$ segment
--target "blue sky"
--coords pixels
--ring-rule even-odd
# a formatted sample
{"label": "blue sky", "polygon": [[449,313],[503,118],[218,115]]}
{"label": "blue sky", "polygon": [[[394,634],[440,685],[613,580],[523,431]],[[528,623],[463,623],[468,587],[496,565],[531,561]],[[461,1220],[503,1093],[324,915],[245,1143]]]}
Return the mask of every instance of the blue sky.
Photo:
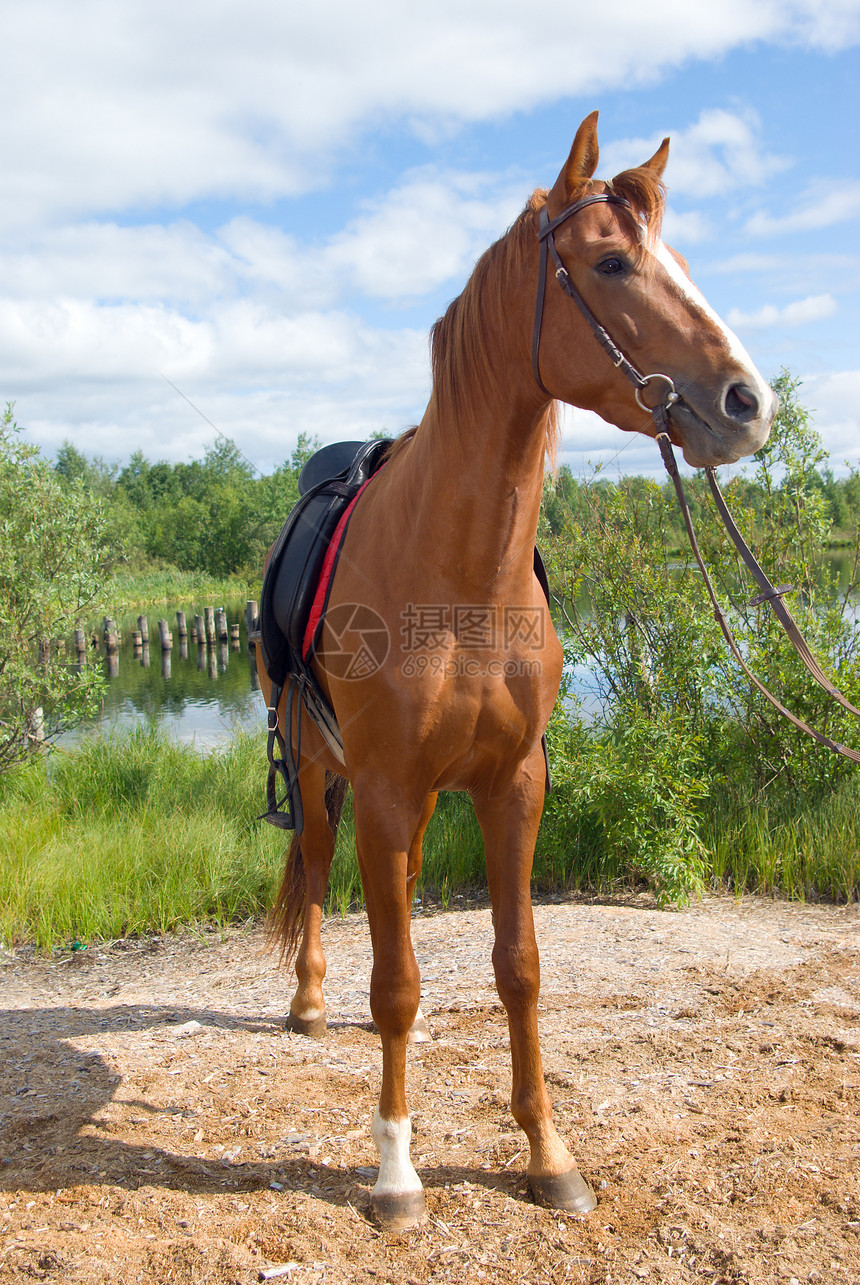
{"label": "blue sky", "polygon": [[[263,471],[288,458],[302,430],[325,442],[399,430],[420,418],[429,390],[427,335],[433,321],[462,287],[477,256],[515,217],[533,188],[554,182],[580,120],[600,108],[601,177],[643,161],[667,133],[672,139],[665,237],[689,259],[693,277],[770,378],[785,364],[799,378],[837,472],[860,459],[860,167],[858,163],[860,0],[712,0],[697,13],[688,0],[609,0],[602,5],[546,0],[537,9],[507,0],[438,0],[430,7],[380,0],[297,3],[293,0],[77,0],[5,0],[0,15],[3,48],[0,226],[0,399],[15,401],[18,421],[49,455],[67,438],[83,451],[122,462],[137,448],[153,459],[199,458],[214,431],[167,383],[168,378]],[[655,447],[580,411],[566,417],[562,458],[578,471],[602,459],[631,473],[656,470]]]}

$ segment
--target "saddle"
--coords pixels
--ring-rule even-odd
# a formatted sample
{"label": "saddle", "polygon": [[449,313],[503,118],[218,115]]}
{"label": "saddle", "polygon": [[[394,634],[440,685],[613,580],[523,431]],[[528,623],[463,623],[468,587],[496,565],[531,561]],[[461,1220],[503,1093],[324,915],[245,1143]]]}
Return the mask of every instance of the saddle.
{"label": "saddle", "polygon": [[[303,830],[303,816],[298,778],[303,708],[309,713],[333,754],[343,763],[343,747],[337,722],[310,664],[322,622],[339,551],[353,503],[382,463],[391,439],[375,439],[369,442],[342,442],[322,448],[307,460],[299,476],[300,499],[291,511],[271,552],[262,587],[256,640],[272,687],[268,716],[268,756],[267,811],[261,818],[281,828]],[[296,747],[294,755],[288,730],[286,741],[279,730],[277,710],[285,685],[288,689],[285,725],[290,730],[296,713]],[[275,792],[278,774],[282,777],[286,793],[279,803]],[[315,623],[308,627],[312,609]],[[337,548],[331,542],[337,533]]]}

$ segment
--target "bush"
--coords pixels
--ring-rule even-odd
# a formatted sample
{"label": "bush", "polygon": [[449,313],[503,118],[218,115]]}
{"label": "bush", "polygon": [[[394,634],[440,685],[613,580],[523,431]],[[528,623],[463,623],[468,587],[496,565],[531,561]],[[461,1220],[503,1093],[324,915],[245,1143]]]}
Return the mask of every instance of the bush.
{"label": "bush", "polygon": [[[555,532],[546,542],[550,571],[565,624],[568,661],[593,675],[594,719],[553,725],[554,772],[569,787],[548,805],[557,825],[562,810],[585,812],[591,841],[601,853],[598,867],[643,873],[661,900],[682,900],[702,885],[705,829],[714,843],[713,812],[740,819],[765,806],[771,817],[818,806],[850,772],[850,763],[823,748],[785,721],[748,680],[726,647],[690,553],[672,563],[669,552],[676,538],[677,508],[672,488],[639,480],[637,487],[607,485],[602,478],[597,486],[578,488],[576,510],[560,521],[558,506],[553,509]],[[827,456],[797,395],[797,383],[785,371],[775,383],[782,405],[767,446],[757,455],[754,475],[740,474],[724,491],[752,547],[762,549],[772,580],[795,586],[785,598],[810,644],[850,701],[860,700],[857,630],[826,566],[832,516],[819,470]],[[746,661],[779,700],[809,724],[852,746],[860,729],[807,674],[768,606],[748,603],[752,589],[734,548],[705,501],[706,482],[699,476],[690,485],[701,545]]]}
{"label": "bush", "polygon": [[[10,405],[0,419],[0,772],[22,758],[38,732],[48,739],[92,713],[101,691],[101,671],[71,666],[63,648],[78,619],[95,608],[105,579],[108,552],[105,540],[105,522],[101,504],[79,479],[63,485],[35,448],[21,441]],[[39,727],[38,710],[43,711],[44,727]]]}

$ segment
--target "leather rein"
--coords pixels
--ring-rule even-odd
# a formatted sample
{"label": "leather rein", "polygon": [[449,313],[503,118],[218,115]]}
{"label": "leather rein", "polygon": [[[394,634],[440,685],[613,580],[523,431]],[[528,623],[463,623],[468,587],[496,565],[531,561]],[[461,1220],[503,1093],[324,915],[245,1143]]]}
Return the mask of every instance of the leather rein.
{"label": "leather rein", "polygon": [[[564,209],[551,220],[545,206],[540,210],[538,235],[540,250],[539,270],[532,344],[532,367],[537,384],[547,396],[553,397],[540,377],[539,350],[548,260],[552,256],[557,281],[585,318],[598,342],[613,363],[633,383],[637,405],[652,415],[656,430],[656,438],[665,466],[674,486],[691,546],[714,610],[714,616],[734,657],[747,677],[781,715],[812,738],[851,761],[860,763],[860,753],[819,732],[787,709],[750,670],[732,633],[701,554],[668,430],[668,409],[681,400],[670,376],[659,372],[643,375],[621,351],[592,312],[576,288],[555,247],[553,233],[565,221],[586,207],[598,203],[614,204],[633,214],[630,203],[612,192],[588,194]],[[748,605],[753,606],[767,602],[782,626],[808,672],[830,697],[859,719],[860,710],[848,701],[823,672],[782,598],[791,586],[774,587],[743,538],[736,525],[718,485],[715,468],[704,469],[719,514],[729,535],[761,591]],[[641,392],[654,380],[664,381],[667,391],[655,407],[648,407],[641,399]]]}

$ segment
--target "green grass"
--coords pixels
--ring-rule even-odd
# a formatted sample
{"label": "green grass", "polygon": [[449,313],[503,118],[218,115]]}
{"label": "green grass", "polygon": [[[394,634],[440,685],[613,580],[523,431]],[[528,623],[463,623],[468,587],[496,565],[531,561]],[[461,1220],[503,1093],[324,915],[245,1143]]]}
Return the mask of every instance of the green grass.
{"label": "green grass", "polygon": [[754,892],[802,900],[822,899],[848,903],[860,899],[860,783],[856,775],[845,778],[832,793],[810,804],[798,799],[777,808],[764,801],[731,797],[713,805],[704,822],[703,837],[711,856],[710,882],[717,886],[728,887],[737,893]]}
{"label": "green grass", "polygon": [[47,767],[39,761],[4,777],[0,785],[0,808],[5,840],[0,855],[0,936],[7,942],[31,941],[46,949],[58,944],[171,930],[182,924],[232,921],[260,915],[268,905],[282,867],[283,835],[254,820],[262,807],[265,758],[259,737],[238,736],[225,751],[202,756],[190,747],[178,746],[146,729],[121,739],[88,740],[71,754],[53,754]]}
{"label": "green grass", "polygon": [[110,614],[117,615],[152,604],[194,601],[248,598],[259,598],[260,576],[250,583],[244,576],[217,577],[202,572],[184,571],[171,567],[148,569],[136,572],[122,571],[113,574],[103,594]]}
{"label": "green grass", "polygon": [[[5,841],[0,849],[0,939],[8,943],[30,942],[45,950],[80,942],[172,931],[180,926],[229,923],[263,916],[280,880],[286,835],[256,820],[263,807],[265,764],[262,738],[239,733],[225,750],[202,755],[192,747],[176,745],[152,728],[121,737],[87,740],[71,753],[56,753],[0,777],[0,817]],[[707,800],[700,830],[710,857],[707,884],[740,893],[755,892],[797,899],[857,900],[860,895],[860,781],[850,776],[822,802],[774,807],[722,791],[719,803]],[[601,849],[600,831],[587,816],[555,796],[539,835],[534,872],[535,890],[610,892],[642,884],[640,875]],[[446,905],[462,896],[485,891],[486,883],[481,835],[467,796],[443,794],[425,837],[425,857],[416,895]],[[341,824],[330,882],[328,910],[342,913],[362,901],[355,855],[352,809],[348,801]]]}

